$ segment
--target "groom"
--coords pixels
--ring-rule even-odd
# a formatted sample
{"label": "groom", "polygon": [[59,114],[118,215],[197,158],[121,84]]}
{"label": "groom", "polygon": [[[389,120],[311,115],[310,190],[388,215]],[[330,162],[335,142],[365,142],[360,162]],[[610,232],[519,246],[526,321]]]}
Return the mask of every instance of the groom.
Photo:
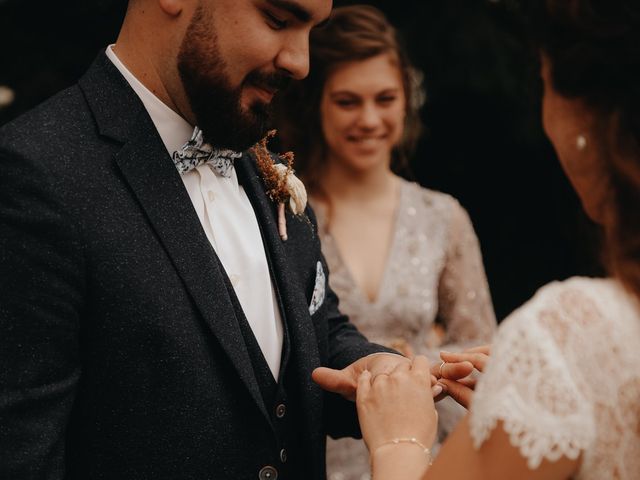
{"label": "groom", "polygon": [[[131,0],[120,35],[76,84],[0,131],[0,479],[323,479],[325,434],[358,434],[353,404],[339,397],[326,396],[310,379],[313,369],[322,365],[341,370],[331,380],[331,389],[353,398],[359,371],[386,372],[405,359],[367,342],[338,310],[338,300],[330,288],[311,209],[301,217],[286,213],[288,241],[278,235],[278,208],[265,192],[264,179],[252,156],[232,153],[247,149],[264,135],[270,101],[279,88],[308,74],[308,38],[310,30],[328,18],[331,0]],[[192,155],[209,154],[217,163],[202,163]],[[196,125],[202,129],[203,138],[191,135]]]}

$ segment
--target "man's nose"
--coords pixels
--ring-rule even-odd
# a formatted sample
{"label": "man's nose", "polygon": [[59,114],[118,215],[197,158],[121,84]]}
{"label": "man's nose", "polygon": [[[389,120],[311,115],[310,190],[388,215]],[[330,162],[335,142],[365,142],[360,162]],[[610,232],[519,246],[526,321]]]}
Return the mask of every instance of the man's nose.
{"label": "man's nose", "polygon": [[298,34],[295,39],[290,39],[283,47],[276,58],[276,67],[280,70],[286,71],[293,79],[300,80],[306,77],[309,73],[309,38],[308,34]]}

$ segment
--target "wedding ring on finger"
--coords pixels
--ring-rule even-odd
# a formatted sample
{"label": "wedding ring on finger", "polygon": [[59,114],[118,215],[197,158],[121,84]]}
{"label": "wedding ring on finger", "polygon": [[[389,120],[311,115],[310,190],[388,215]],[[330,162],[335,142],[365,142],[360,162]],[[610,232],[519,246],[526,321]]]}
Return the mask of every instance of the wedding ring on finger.
{"label": "wedding ring on finger", "polygon": [[446,362],[444,361],[443,360],[439,367],[439,377],[442,378],[443,378],[443,367],[445,366]]}

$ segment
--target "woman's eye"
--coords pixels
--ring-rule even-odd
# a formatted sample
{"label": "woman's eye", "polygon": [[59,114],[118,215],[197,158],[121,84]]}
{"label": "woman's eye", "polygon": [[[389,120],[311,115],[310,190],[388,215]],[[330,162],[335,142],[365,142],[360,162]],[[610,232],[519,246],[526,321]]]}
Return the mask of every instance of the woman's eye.
{"label": "woman's eye", "polygon": [[384,96],[379,98],[378,97],[378,102],[382,104],[389,104],[395,101],[397,97],[393,96]]}
{"label": "woman's eye", "polygon": [[284,20],[280,19],[271,13],[269,12],[265,12],[265,15],[267,19],[267,24],[268,22],[269,26],[275,30],[281,30],[287,27],[288,24],[286,20]]}
{"label": "woman's eye", "polygon": [[357,103],[356,101],[347,99],[339,99],[341,100],[336,100],[336,104],[341,107],[346,108],[352,107],[356,105]]}

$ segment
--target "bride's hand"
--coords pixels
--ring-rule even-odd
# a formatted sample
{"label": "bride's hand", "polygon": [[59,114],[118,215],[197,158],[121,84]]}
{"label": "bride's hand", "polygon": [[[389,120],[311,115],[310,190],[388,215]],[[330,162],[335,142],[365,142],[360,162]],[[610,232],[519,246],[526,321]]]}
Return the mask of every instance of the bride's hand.
{"label": "bride's hand", "polygon": [[416,356],[411,363],[400,364],[389,374],[380,374],[372,378],[371,372],[365,371],[359,376],[356,402],[361,429],[366,444],[372,454],[381,446],[396,439],[414,438],[427,447],[431,447],[435,439],[437,427],[437,415],[435,410],[431,388],[431,378],[428,360],[422,356]]}
{"label": "bride's hand", "polygon": [[[441,352],[441,356],[444,367],[465,364],[471,364],[477,372],[483,372],[490,355],[490,345],[485,345],[467,350],[461,353]],[[438,382],[443,388],[443,395],[448,395],[465,408],[469,408],[471,403],[477,380],[477,377],[473,375],[454,380],[445,378],[444,376],[439,378]]]}

